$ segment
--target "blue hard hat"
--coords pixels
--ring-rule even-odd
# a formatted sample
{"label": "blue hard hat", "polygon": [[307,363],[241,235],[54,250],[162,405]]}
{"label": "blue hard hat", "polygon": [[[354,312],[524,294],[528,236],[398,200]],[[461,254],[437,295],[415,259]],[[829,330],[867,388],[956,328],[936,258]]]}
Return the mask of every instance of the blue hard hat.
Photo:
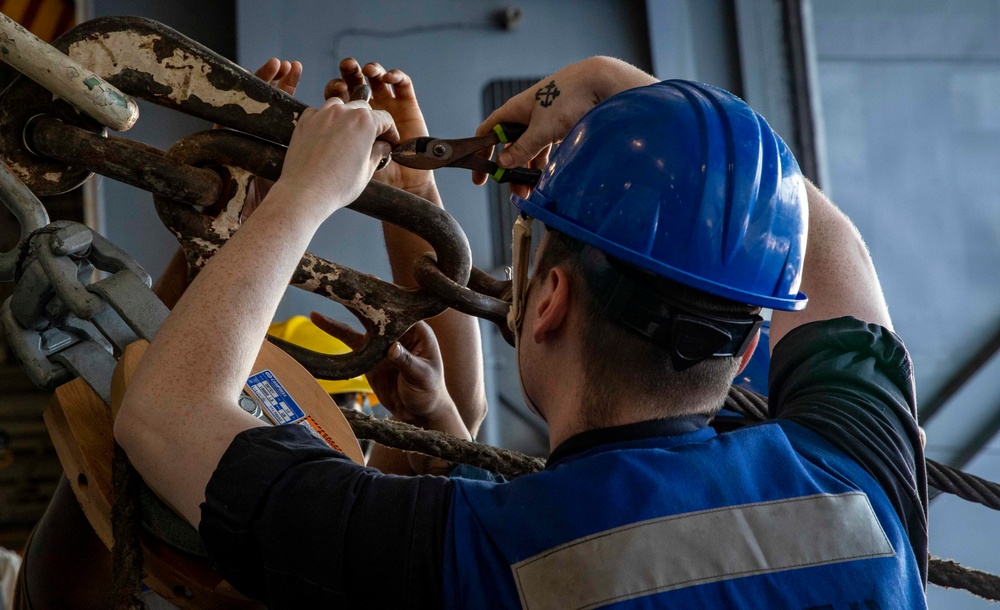
{"label": "blue hard hat", "polygon": [[552,228],[595,247],[609,255],[685,285],[737,302],[783,310],[801,310],[808,298],[799,292],[807,229],[807,199],[803,177],[790,150],[760,115],[736,96],[715,87],[689,81],[673,80],[622,92],[597,105],[575,125],[552,156],[537,185],[528,198],[511,197],[519,208]]}

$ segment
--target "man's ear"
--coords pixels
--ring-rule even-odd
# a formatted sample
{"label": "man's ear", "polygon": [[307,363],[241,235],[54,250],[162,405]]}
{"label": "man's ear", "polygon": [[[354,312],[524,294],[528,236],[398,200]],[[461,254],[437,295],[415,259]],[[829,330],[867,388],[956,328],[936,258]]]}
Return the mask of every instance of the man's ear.
{"label": "man's ear", "polygon": [[546,337],[558,332],[565,323],[571,300],[570,278],[565,269],[557,265],[549,270],[544,279],[536,288],[539,296],[535,304],[535,318],[532,330],[532,337],[536,342],[540,342]]}
{"label": "man's ear", "polygon": [[745,369],[754,353],[761,337],[759,328],[754,337],[749,344],[748,348],[742,356],[739,369],[737,372],[737,376]]}

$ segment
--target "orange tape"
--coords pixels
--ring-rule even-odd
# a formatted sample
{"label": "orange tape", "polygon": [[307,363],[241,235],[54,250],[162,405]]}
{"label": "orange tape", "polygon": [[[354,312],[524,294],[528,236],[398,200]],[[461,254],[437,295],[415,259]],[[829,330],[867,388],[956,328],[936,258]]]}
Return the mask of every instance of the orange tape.
{"label": "orange tape", "polygon": [[308,424],[316,434],[335,450],[342,453],[346,453],[323,429],[311,416],[306,416],[306,418],[298,423],[304,425]]}

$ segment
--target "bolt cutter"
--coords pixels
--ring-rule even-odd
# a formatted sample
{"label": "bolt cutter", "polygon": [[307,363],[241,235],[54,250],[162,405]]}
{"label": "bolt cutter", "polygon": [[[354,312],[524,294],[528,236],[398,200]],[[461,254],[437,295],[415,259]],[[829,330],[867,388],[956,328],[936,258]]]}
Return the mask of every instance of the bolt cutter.
{"label": "bolt cutter", "polygon": [[517,184],[535,185],[541,175],[541,171],[527,168],[502,168],[489,159],[475,154],[482,150],[497,145],[516,141],[526,130],[525,125],[511,124],[499,124],[494,127],[493,133],[478,137],[459,139],[442,139],[425,136],[410,139],[402,142],[392,149],[392,160],[406,167],[417,169],[431,170],[443,167],[459,167],[486,173],[499,183],[511,182]]}

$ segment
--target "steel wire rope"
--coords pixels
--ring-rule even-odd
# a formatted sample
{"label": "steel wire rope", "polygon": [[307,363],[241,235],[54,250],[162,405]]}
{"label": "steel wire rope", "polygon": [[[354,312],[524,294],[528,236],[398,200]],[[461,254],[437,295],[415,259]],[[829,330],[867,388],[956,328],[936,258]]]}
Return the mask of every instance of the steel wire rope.
{"label": "steel wire rope", "polygon": [[[401,422],[380,419],[348,409],[342,409],[358,437],[369,439],[392,448],[421,453],[453,462],[467,464],[512,478],[537,472],[544,468],[544,460],[516,452],[454,438],[440,432],[424,430]],[[941,587],[963,589],[974,595],[993,601],[1000,601],[1000,576],[963,566],[955,561],[928,556],[928,582]],[[1000,485],[931,460],[926,460],[929,484],[966,500],[979,503],[995,510],[1000,510]],[[733,385],[723,406],[751,420],[760,421],[767,419],[767,398]]]}

